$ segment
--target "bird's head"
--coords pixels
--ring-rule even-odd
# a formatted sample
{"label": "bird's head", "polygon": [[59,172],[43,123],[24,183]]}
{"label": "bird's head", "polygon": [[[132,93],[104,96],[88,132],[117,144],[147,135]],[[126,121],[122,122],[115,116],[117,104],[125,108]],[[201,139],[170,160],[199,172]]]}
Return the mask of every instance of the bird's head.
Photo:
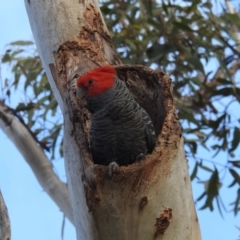
{"label": "bird's head", "polygon": [[98,96],[102,94],[113,87],[114,85],[114,79],[116,76],[116,72],[115,68],[109,65],[101,67],[92,70],[81,76],[77,79],[77,94],[79,98],[86,96],[90,97],[94,97]]}

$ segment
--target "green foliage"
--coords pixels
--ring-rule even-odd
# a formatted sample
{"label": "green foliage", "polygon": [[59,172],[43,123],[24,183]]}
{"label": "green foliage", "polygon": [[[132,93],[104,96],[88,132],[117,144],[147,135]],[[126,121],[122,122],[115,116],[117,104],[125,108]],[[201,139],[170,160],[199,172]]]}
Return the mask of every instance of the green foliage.
{"label": "green foliage", "polygon": [[[230,14],[224,9],[217,13],[211,1],[181,1],[181,5],[177,5],[175,1],[106,1],[102,0],[101,8],[114,43],[124,63],[129,64],[142,64],[157,69],[161,69],[170,75],[173,81],[173,91],[185,139],[186,155],[192,161],[196,162],[190,178],[204,184],[204,190],[197,200],[202,203],[201,209],[214,209],[215,201],[221,214],[224,206],[220,197],[220,190],[226,173],[231,175],[233,180],[229,187],[236,189],[236,197],[231,204],[231,209],[236,215],[240,209],[240,178],[239,174],[240,162],[235,156],[240,147],[240,115],[232,110],[239,108],[240,94],[239,72],[240,66],[240,40],[236,37],[240,27],[240,19],[238,14]],[[19,95],[22,100],[11,110],[17,117],[26,124],[40,145],[46,150],[51,150],[51,158],[55,157],[54,153],[59,152],[62,157],[62,121],[57,104],[52,94],[39,58],[34,50],[32,43],[28,41],[17,41],[10,44],[2,59],[2,63],[9,65],[13,74],[13,78],[5,80],[2,86],[2,98],[11,105],[15,95]],[[226,152],[227,156],[223,164],[212,159],[221,152]],[[204,157],[203,150],[207,152],[208,158]]]}
{"label": "green foliage", "polygon": [[[62,117],[58,108],[57,107],[57,103],[54,97],[40,59],[37,53],[33,42],[27,41],[18,41],[8,44],[6,52],[2,58],[2,63],[7,64],[10,68],[13,76],[11,80],[9,79],[2,80],[2,95],[0,100],[5,101],[5,103],[12,106],[9,110],[28,128],[36,141],[47,153],[50,158],[54,160],[56,151],[59,151],[61,157],[62,155]],[[17,95],[20,101],[15,104],[11,102],[16,100]]]}

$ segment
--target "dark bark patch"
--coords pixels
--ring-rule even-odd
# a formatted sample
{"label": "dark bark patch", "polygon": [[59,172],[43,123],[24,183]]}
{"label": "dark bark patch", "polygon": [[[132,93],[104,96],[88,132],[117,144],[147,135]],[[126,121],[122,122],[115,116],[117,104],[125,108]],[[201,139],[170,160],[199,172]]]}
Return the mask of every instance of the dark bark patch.
{"label": "dark bark patch", "polygon": [[143,210],[143,209],[146,205],[148,203],[148,199],[147,196],[145,196],[140,200],[139,209],[139,210]]}
{"label": "dark bark patch", "polygon": [[[6,114],[2,114],[4,113],[1,111],[0,112],[0,119],[4,122],[6,126],[11,126],[13,118],[12,119],[6,116]],[[9,112],[9,110],[6,105],[5,105],[3,101],[0,101],[1,108],[2,107],[4,108],[4,112]]]}
{"label": "dark bark patch", "polygon": [[[86,8],[86,9],[83,15],[85,19],[85,24],[82,28],[79,34],[78,43],[82,48],[84,56],[89,60],[96,64],[96,66],[101,66],[107,64],[112,64],[117,65],[121,62],[113,46],[112,41],[110,36],[99,12],[90,4]],[[104,45],[106,44],[110,46],[113,53],[112,56],[112,61],[108,62],[105,58],[105,52]]]}
{"label": "dark bark patch", "polygon": [[86,8],[86,9],[83,15],[86,21],[85,24],[88,28],[90,28],[94,30],[97,30],[104,33],[105,34],[109,36],[107,32],[101,17],[100,12],[96,11],[93,5],[89,4]]}
{"label": "dark bark patch", "polygon": [[156,230],[154,236],[154,238],[157,238],[158,235],[162,235],[166,231],[170,224],[172,219],[172,209],[170,208],[165,208],[160,214],[159,218],[156,218],[156,225],[155,223]]}

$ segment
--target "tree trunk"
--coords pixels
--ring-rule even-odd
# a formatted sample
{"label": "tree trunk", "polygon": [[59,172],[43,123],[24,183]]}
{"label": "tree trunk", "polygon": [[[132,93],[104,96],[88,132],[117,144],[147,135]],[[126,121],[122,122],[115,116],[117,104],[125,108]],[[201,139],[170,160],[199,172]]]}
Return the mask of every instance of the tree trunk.
{"label": "tree trunk", "polygon": [[170,78],[160,71],[154,71],[141,66],[122,66],[116,67],[120,79],[124,80],[140,105],[146,109],[153,121],[158,138],[153,153],[140,162],[131,165],[118,168],[110,179],[108,172],[108,166],[93,165],[89,149],[88,134],[91,118],[85,107],[76,97],[75,75],[84,73],[96,67],[107,64],[120,65],[120,60],[113,46],[98,6],[96,1],[71,1],[51,0],[47,1],[25,0],[26,7],[36,44],[55,96],[61,108],[64,118],[64,155],[70,196],[78,240],[89,240],[94,239],[113,240],[184,239],[201,240],[198,222],[191,193],[191,184],[188,174],[187,163],[184,152],[181,131],[172,98]]}
{"label": "tree trunk", "polygon": [[8,214],[8,211],[6,206],[2,195],[1,190],[0,191],[0,240],[10,240],[11,238],[10,222]]}

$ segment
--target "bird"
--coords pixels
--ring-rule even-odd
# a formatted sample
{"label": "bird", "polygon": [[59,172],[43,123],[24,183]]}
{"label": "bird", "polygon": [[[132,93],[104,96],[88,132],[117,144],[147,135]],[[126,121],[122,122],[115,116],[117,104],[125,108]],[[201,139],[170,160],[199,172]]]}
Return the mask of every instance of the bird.
{"label": "bird", "polygon": [[137,162],[153,151],[155,145],[156,137],[153,124],[148,114],[137,102],[123,81],[119,79],[115,68],[110,65],[106,65],[94,69],[77,78],[77,96],[81,99],[85,99],[86,103],[86,107],[92,115],[92,120],[89,132],[90,144],[90,149],[94,164],[106,165],[113,164],[117,164],[117,166],[125,166]]}

